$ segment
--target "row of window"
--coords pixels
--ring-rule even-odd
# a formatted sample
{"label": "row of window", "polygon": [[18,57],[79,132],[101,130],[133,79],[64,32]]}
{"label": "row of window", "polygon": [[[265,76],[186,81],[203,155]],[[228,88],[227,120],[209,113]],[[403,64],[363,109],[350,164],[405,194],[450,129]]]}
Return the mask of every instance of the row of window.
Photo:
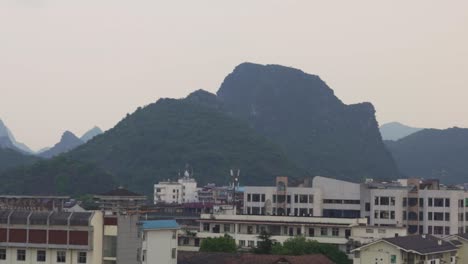
{"label": "row of window", "polygon": [[326,204],[360,204],[361,201],[359,200],[347,200],[331,199],[324,199],[323,203]]}
{"label": "row of window", "polygon": [[[448,198],[428,198],[427,200],[428,202],[428,206],[431,207],[450,207],[450,199]],[[395,197],[381,196],[375,196],[374,199],[374,205],[393,206],[395,206]],[[424,207],[424,199],[422,198],[408,198],[404,197],[402,203],[403,207],[410,206],[410,207],[415,206]],[[463,200],[459,200],[459,207],[463,207],[464,202]]]}
{"label": "row of window", "polygon": [[[293,196],[294,200],[294,203],[301,203],[305,204],[309,203],[311,204],[314,202],[313,195],[303,195],[297,194]],[[266,198],[266,194],[256,194],[254,193],[250,194],[251,193],[247,194],[247,202],[265,202]],[[291,203],[291,195],[273,195],[272,197],[273,203]]]}
{"label": "row of window", "polygon": [[[432,221],[450,221],[450,213],[446,212],[447,213],[437,212],[428,212],[427,216],[427,220]],[[424,216],[423,212],[419,212],[419,217],[418,219],[418,214],[414,212],[409,212],[403,211],[403,220],[415,220],[424,221]],[[459,214],[459,219],[462,219],[461,221],[463,221],[463,215],[464,214]]]}
{"label": "row of window", "polygon": [[[46,262],[47,256],[47,252],[44,250],[37,250],[36,255],[36,261],[39,262]],[[57,251],[56,254],[56,262],[59,263],[66,263],[66,251]],[[26,250],[22,249],[18,249],[16,252],[16,260],[19,261],[26,261]],[[77,259],[77,263],[87,263],[87,252],[78,252]],[[4,248],[0,248],[0,260],[6,260],[7,258],[6,249]]]}

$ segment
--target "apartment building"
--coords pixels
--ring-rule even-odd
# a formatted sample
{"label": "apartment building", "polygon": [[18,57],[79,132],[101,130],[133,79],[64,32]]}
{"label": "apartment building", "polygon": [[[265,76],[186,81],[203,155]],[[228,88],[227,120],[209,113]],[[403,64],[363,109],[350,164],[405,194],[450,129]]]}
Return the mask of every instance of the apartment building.
{"label": "apartment building", "polygon": [[11,264],[18,263],[67,263],[90,264],[98,264],[102,263],[102,233],[103,231],[102,212],[77,212],[35,211],[0,210],[0,263]]}
{"label": "apartment building", "polygon": [[177,204],[199,202],[197,183],[195,179],[191,177],[190,173],[186,170],[183,177],[175,181],[164,181],[154,185],[154,204],[161,203],[166,203],[168,204],[177,203]]}

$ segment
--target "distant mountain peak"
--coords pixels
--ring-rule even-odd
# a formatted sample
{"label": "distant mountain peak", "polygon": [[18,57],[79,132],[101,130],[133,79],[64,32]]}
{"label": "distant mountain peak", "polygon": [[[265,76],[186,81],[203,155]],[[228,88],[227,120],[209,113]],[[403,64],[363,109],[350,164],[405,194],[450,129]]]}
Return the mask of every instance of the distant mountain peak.
{"label": "distant mountain peak", "polygon": [[25,153],[32,154],[33,152],[29,147],[22,143],[17,141],[16,140],[13,134],[9,129],[4,123],[0,117],[0,137],[8,137],[11,142],[12,146],[13,144],[12,148],[18,151]]}
{"label": "distant mountain peak", "polygon": [[89,130],[85,133],[83,135],[80,139],[84,142],[86,143],[87,142],[96,136],[101,134],[104,132],[98,126],[94,126],[93,128]]}
{"label": "distant mountain peak", "polygon": [[51,158],[65,152],[67,152],[83,144],[84,142],[76,136],[76,135],[69,131],[65,131],[62,135],[60,141],[51,148],[39,154],[42,157],[47,158]]}
{"label": "distant mountain peak", "polygon": [[380,127],[380,132],[384,140],[393,140],[393,141],[401,139],[417,132],[423,129],[421,128],[417,128],[408,126],[403,124],[399,122],[392,122],[384,124]]}

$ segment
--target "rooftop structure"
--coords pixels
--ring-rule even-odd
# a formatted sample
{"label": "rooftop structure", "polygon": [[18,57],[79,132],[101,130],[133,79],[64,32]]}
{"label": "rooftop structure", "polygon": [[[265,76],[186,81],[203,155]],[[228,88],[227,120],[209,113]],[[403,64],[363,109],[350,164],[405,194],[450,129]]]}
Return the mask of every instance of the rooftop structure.
{"label": "rooftop structure", "polygon": [[125,213],[139,210],[142,206],[146,204],[146,196],[135,193],[125,189],[122,187],[118,188],[110,191],[99,195],[95,195],[94,197],[101,210],[111,213]]}

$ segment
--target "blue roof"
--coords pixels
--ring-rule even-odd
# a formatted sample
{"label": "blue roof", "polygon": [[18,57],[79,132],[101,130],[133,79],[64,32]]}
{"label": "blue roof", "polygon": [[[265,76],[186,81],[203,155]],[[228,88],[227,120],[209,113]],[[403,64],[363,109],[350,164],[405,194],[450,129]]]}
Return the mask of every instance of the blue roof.
{"label": "blue roof", "polygon": [[175,220],[150,220],[148,221],[143,221],[141,222],[143,230],[144,229],[177,229],[180,227],[179,226]]}

